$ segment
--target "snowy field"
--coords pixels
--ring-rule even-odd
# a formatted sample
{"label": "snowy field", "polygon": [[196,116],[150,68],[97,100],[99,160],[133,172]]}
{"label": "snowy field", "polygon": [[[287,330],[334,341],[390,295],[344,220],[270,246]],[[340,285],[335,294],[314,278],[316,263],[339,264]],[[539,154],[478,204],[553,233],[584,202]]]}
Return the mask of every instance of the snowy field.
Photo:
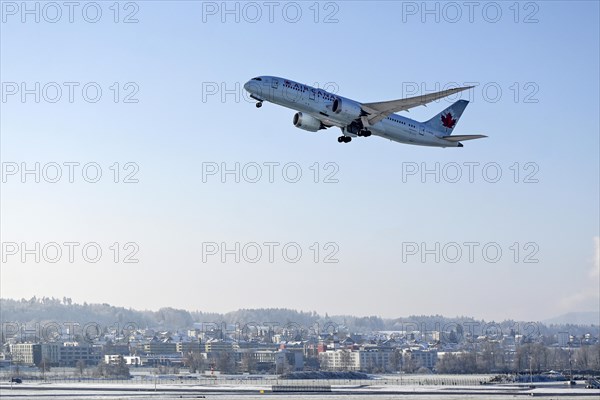
{"label": "snowy field", "polygon": [[224,400],[243,398],[248,399],[263,399],[267,397],[275,397],[283,399],[315,399],[326,398],[331,400],[340,399],[352,400],[370,397],[381,399],[416,398],[423,399],[487,399],[491,398],[501,400],[523,397],[558,398],[563,399],[600,398],[600,389],[586,389],[584,382],[580,382],[574,387],[569,387],[563,384],[538,384],[532,389],[526,386],[506,385],[458,386],[451,387],[436,385],[383,385],[377,382],[367,385],[331,385],[331,393],[273,393],[270,386],[234,385],[213,385],[207,386],[188,384],[184,385],[114,384],[82,383],[27,383],[10,385],[5,383],[0,385],[0,398],[5,399],[69,399],[73,400],[94,399],[185,399],[212,398]]}

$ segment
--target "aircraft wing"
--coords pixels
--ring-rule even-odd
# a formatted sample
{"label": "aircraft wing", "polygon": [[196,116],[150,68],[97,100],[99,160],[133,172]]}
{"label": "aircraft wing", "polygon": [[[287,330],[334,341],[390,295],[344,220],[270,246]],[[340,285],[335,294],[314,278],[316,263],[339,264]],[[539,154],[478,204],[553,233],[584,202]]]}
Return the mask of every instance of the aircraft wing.
{"label": "aircraft wing", "polygon": [[371,125],[372,125],[386,118],[388,115],[426,104],[431,102],[448,96],[475,87],[473,86],[454,88],[438,92],[402,99],[389,101],[369,103],[363,103],[362,106],[363,110],[369,114],[366,118]]}

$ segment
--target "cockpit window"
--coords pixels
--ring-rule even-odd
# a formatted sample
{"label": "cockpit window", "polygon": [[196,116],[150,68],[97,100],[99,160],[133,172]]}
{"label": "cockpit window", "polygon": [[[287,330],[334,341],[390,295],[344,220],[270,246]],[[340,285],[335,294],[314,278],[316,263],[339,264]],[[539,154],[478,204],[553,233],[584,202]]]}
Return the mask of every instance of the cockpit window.
{"label": "cockpit window", "polygon": [[259,77],[254,77],[256,78],[252,78],[252,80],[261,81],[263,80]]}

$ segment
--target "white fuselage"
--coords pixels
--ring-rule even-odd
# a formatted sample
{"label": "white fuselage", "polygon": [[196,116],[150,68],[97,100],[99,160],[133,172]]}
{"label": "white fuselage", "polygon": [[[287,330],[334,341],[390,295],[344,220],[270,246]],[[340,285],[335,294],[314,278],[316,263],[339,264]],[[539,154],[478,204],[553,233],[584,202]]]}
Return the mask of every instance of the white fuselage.
{"label": "white fuselage", "polygon": [[[336,98],[346,102],[359,103],[350,99],[316,88],[286,79],[272,76],[260,76],[261,81],[252,80],[247,82],[244,87],[255,99],[266,101],[308,114],[320,120],[326,125],[340,127],[345,135],[353,137],[357,135],[348,132],[346,128],[355,118],[336,114],[332,112],[332,104]],[[397,114],[391,114],[382,120],[368,127],[372,134],[394,141],[409,144],[440,147],[456,147],[460,145],[456,142],[452,142],[441,138],[442,134],[421,123]]]}

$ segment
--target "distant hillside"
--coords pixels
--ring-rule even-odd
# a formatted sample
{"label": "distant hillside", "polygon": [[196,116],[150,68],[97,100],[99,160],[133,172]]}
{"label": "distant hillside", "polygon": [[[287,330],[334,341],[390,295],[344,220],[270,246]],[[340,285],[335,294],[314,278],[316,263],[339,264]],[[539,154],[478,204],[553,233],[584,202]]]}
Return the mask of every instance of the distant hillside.
{"label": "distant hillside", "polygon": [[[50,322],[87,324],[92,322],[104,326],[110,326],[117,323],[121,325],[131,322],[142,328],[146,327],[170,330],[190,328],[194,322],[207,322],[234,324],[259,323],[275,323],[280,326],[294,323],[306,329],[316,324],[322,326],[332,322],[351,332],[361,332],[408,329],[415,330],[429,330],[439,329],[446,324],[470,322],[475,321],[470,317],[448,318],[441,316],[412,316],[407,318],[383,319],[378,316],[357,317],[348,315],[338,316],[320,315],[314,311],[306,312],[280,308],[256,309],[242,309],[222,314],[197,311],[192,312],[168,307],[153,311],[143,311],[106,304],[73,303],[69,298],[58,299],[45,297],[41,298],[34,297],[27,300],[0,299],[0,321],[30,324]],[[480,320],[480,325],[486,324]]]}
{"label": "distant hillside", "polygon": [[600,326],[600,311],[593,312],[573,312],[549,319],[543,321],[543,323],[548,324],[564,325],[568,324],[577,325],[591,325]]}
{"label": "distant hillside", "polygon": [[116,323],[123,325],[131,322],[142,328],[177,329],[190,328],[194,322],[209,322],[239,324],[251,322],[257,323],[270,322],[276,322],[281,325],[293,322],[306,327],[323,318],[314,312],[301,312],[285,309],[264,309],[248,310],[244,309],[224,314],[202,312],[198,311],[193,312],[168,307],[162,308],[157,311],[139,310],[102,304],[74,303],[68,298],[59,299],[46,297],[40,298],[34,297],[30,299],[15,300],[11,299],[0,299],[0,321],[29,324],[53,322],[86,324],[92,322],[104,326],[110,326]]}
{"label": "distant hillside", "polygon": [[[46,297],[40,298],[34,297],[30,299],[15,300],[11,299],[0,299],[0,322],[22,323],[32,327],[36,323],[77,323],[83,325],[90,323],[98,324],[103,327],[132,323],[141,328],[151,328],[163,330],[189,329],[195,322],[237,324],[242,325],[249,323],[272,323],[282,326],[292,323],[296,324],[304,329],[308,329],[316,324],[322,327],[329,323],[337,324],[342,330],[350,332],[365,332],[408,330],[427,331],[456,329],[456,323],[467,329],[473,329],[477,336],[486,325],[486,321],[465,317],[450,318],[439,315],[427,316],[423,315],[389,319],[384,319],[378,316],[369,316],[361,317],[346,315],[331,316],[327,315],[323,316],[313,311],[308,312],[279,308],[257,309],[242,309],[223,314],[198,311],[190,311],[168,307],[162,308],[157,311],[139,310],[102,304],[74,303],[68,298],[59,299]],[[598,330],[598,320],[593,318],[593,313],[579,313],[586,314],[588,318],[578,318],[579,323],[595,324],[594,330],[584,326],[572,328],[568,331],[578,335]],[[493,325],[500,326],[503,332],[507,333],[516,326],[523,328],[532,328],[530,323],[507,320]],[[551,328],[542,324],[537,324],[534,333],[545,335],[559,330],[559,325],[555,325]],[[555,319],[548,323],[561,324],[562,319]],[[564,318],[565,323],[577,320],[572,318]]]}

